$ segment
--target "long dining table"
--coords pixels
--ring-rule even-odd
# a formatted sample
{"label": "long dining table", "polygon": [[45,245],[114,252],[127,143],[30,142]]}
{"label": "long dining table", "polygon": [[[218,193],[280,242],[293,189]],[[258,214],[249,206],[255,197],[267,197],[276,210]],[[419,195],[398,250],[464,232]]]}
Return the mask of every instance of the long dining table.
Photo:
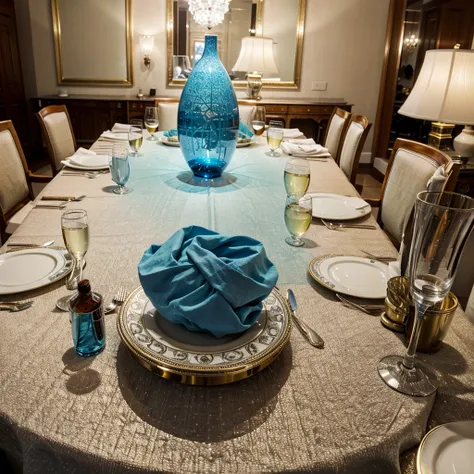
{"label": "long dining table", "polygon": [[[109,173],[93,178],[57,175],[39,195],[87,195],[82,202],[68,202],[67,209],[84,208],[89,215],[90,239],[84,276],[90,280],[92,288],[108,301],[122,285],[129,293],[139,286],[137,266],[144,251],[153,243],[162,243],[181,227],[197,224],[228,235],[248,235],[261,241],[278,270],[280,292],[292,288],[298,301],[298,315],[325,339],[325,349],[312,348],[296,329],[278,359],[260,373],[238,383],[212,387],[187,386],[166,380],[146,370],[132,356],[118,336],[116,314],[106,315],[106,349],[95,358],[80,358],[74,354],[69,316],[55,308],[56,299],[68,294],[63,281],[22,295],[11,295],[4,300],[33,299],[33,307],[18,313],[2,313],[0,319],[0,448],[22,473],[91,473],[220,472],[415,473],[415,450],[427,429],[443,422],[474,418],[474,326],[460,308],[442,347],[435,355],[418,354],[439,370],[440,387],[436,395],[424,398],[407,397],[387,387],[377,374],[377,362],[387,354],[402,354],[405,350],[404,337],[386,330],[377,318],[342,305],[331,291],[317,284],[308,274],[308,264],[314,257],[329,253],[364,256],[363,250],[388,257],[398,253],[371,215],[367,220],[377,228],[330,230],[314,218],[301,249],[286,245],[284,169],[288,157],[268,158],[265,142],[260,138],[254,146],[237,149],[228,168],[221,179],[206,182],[194,179],[179,149],[145,139],[139,156],[131,159],[131,194],[120,196],[111,192],[114,185]],[[27,241],[39,244],[52,239],[62,246],[60,210],[34,208],[9,241]],[[331,159],[311,162],[310,191],[359,196],[336,163]],[[93,149],[100,151],[104,142],[97,142]]]}

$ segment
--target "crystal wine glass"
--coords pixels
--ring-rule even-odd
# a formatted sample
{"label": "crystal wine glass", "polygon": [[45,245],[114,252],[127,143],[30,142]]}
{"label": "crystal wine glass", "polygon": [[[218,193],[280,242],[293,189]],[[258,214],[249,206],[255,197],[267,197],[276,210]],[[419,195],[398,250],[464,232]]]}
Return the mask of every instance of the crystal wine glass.
{"label": "crystal wine glass", "polygon": [[132,189],[125,186],[129,179],[131,171],[128,150],[123,146],[119,145],[115,145],[112,150],[109,156],[109,166],[112,179],[118,186],[112,190],[113,192],[121,195],[130,193]]}
{"label": "crystal wine glass", "polygon": [[256,136],[259,136],[263,134],[265,130],[266,118],[266,111],[264,106],[255,106],[249,115],[250,122],[248,127],[251,128]]}
{"label": "crystal wine glass", "polygon": [[134,119],[130,121],[130,127],[128,135],[129,144],[131,149],[131,155],[135,157],[139,156],[138,152],[143,142],[143,122],[138,119]]}
{"label": "crystal wine glass", "polygon": [[[66,247],[73,258],[75,263],[73,270],[78,269],[78,278],[71,282],[67,282],[67,288],[73,290],[77,288],[77,284],[82,278],[83,260],[88,249],[89,239],[89,235],[88,216],[86,210],[77,209],[75,210],[69,210],[64,212],[61,217],[61,225],[63,237]],[[56,303],[57,307],[64,311],[69,311],[69,302],[72,296],[66,296],[59,299]]]}
{"label": "crystal wine glass", "polygon": [[291,236],[285,239],[286,243],[292,246],[299,247],[304,246],[304,241],[300,238],[309,228],[312,218],[312,200],[310,196],[289,195],[286,199],[285,212],[285,224]]}
{"label": "crystal wine glass", "polygon": [[404,357],[392,355],[384,358],[379,362],[378,371],[385,383],[401,393],[413,396],[428,396],[437,390],[438,382],[435,374],[429,365],[415,358],[422,320],[428,308],[442,301],[448,294],[452,285],[462,251],[471,231],[474,218],[474,199],[455,193],[437,193],[424,191],[418,194],[415,204],[414,235],[410,250],[408,269],[410,284],[410,291],[415,304],[415,321],[407,352]]}
{"label": "crystal wine glass", "polygon": [[281,142],[283,138],[283,129],[279,128],[269,127],[267,131],[267,142],[269,146],[271,151],[266,153],[267,156],[276,157],[282,156],[276,151],[280,146]]}
{"label": "crystal wine glass", "polygon": [[147,130],[151,136],[149,139],[151,141],[158,141],[154,135],[159,125],[158,107],[146,107],[144,116],[145,126]]}
{"label": "crystal wine glass", "polygon": [[310,180],[310,168],[307,160],[300,158],[290,158],[287,163],[284,173],[284,183],[287,195],[292,195],[303,196],[306,192],[309,186]]}

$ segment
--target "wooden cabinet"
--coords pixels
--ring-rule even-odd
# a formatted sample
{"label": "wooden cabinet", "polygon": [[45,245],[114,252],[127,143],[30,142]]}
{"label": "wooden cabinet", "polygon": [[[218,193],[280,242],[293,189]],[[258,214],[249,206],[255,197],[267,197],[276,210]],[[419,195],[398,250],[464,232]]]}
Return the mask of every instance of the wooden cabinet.
{"label": "wooden cabinet", "polygon": [[[44,96],[32,99],[32,108],[35,113],[47,105],[66,105],[69,113],[78,145],[90,145],[105,130],[110,129],[116,122],[127,123],[134,118],[144,118],[145,107],[157,105],[162,102],[178,102],[179,98],[157,98],[147,97],[143,99],[129,98],[122,96],[70,96],[63,98],[56,96]],[[307,136],[314,137],[319,143],[323,139],[328,121],[335,106],[351,111],[352,105],[342,101],[333,101],[327,102],[301,99],[295,100],[270,100],[254,101],[242,99],[238,104],[251,106],[262,105],[266,110],[267,120],[276,119],[282,120],[286,127],[298,127]],[[41,148],[41,143],[37,143],[37,147]]]}

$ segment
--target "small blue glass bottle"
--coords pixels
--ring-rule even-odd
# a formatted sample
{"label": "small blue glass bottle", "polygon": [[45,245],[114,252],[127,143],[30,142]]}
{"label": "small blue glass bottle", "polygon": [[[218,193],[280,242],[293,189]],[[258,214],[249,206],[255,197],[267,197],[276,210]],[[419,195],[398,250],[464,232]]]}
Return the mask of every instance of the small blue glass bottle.
{"label": "small blue glass bottle", "polygon": [[103,316],[102,297],[97,293],[92,293],[89,280],[81,280],[78,285],[78,293],[71,299],[70,304],[72,331],[73,340],[76,353],[80,356],[88,357],[96,355],[103,351],[105,347],[105,329]]}
{"label": "small blue glass bottle", "polygon": [[188,79],[181,96],[178,112],[178,134],[182,152],[189,166],[195,176],[208,179],[219,177],[230,162],[236,147],[239,127],[239,112],[236,96],[229,76],[219,58],[217,50],[217,35],[205,35],[205,47],[202,58],[196,63]]}

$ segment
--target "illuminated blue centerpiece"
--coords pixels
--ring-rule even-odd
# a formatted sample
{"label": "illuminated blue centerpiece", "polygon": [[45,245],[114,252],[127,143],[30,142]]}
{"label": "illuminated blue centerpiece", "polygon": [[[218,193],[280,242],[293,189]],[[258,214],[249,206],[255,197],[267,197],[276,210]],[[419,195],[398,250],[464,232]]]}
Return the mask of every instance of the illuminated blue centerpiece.
{"label": "illuminated blue centerpiece", "polygon": [[205,47],[202,58],[198,61],[188,79],[181,96],[178,113],[178,133],[181,149],[188,165],[196,176],[203,178],[214,178],[219,177],[230,162],[236,147],[239,128],[239,114],[237,100],[229,75],[220,61],[217,51],[217,35],[205,35]]}

